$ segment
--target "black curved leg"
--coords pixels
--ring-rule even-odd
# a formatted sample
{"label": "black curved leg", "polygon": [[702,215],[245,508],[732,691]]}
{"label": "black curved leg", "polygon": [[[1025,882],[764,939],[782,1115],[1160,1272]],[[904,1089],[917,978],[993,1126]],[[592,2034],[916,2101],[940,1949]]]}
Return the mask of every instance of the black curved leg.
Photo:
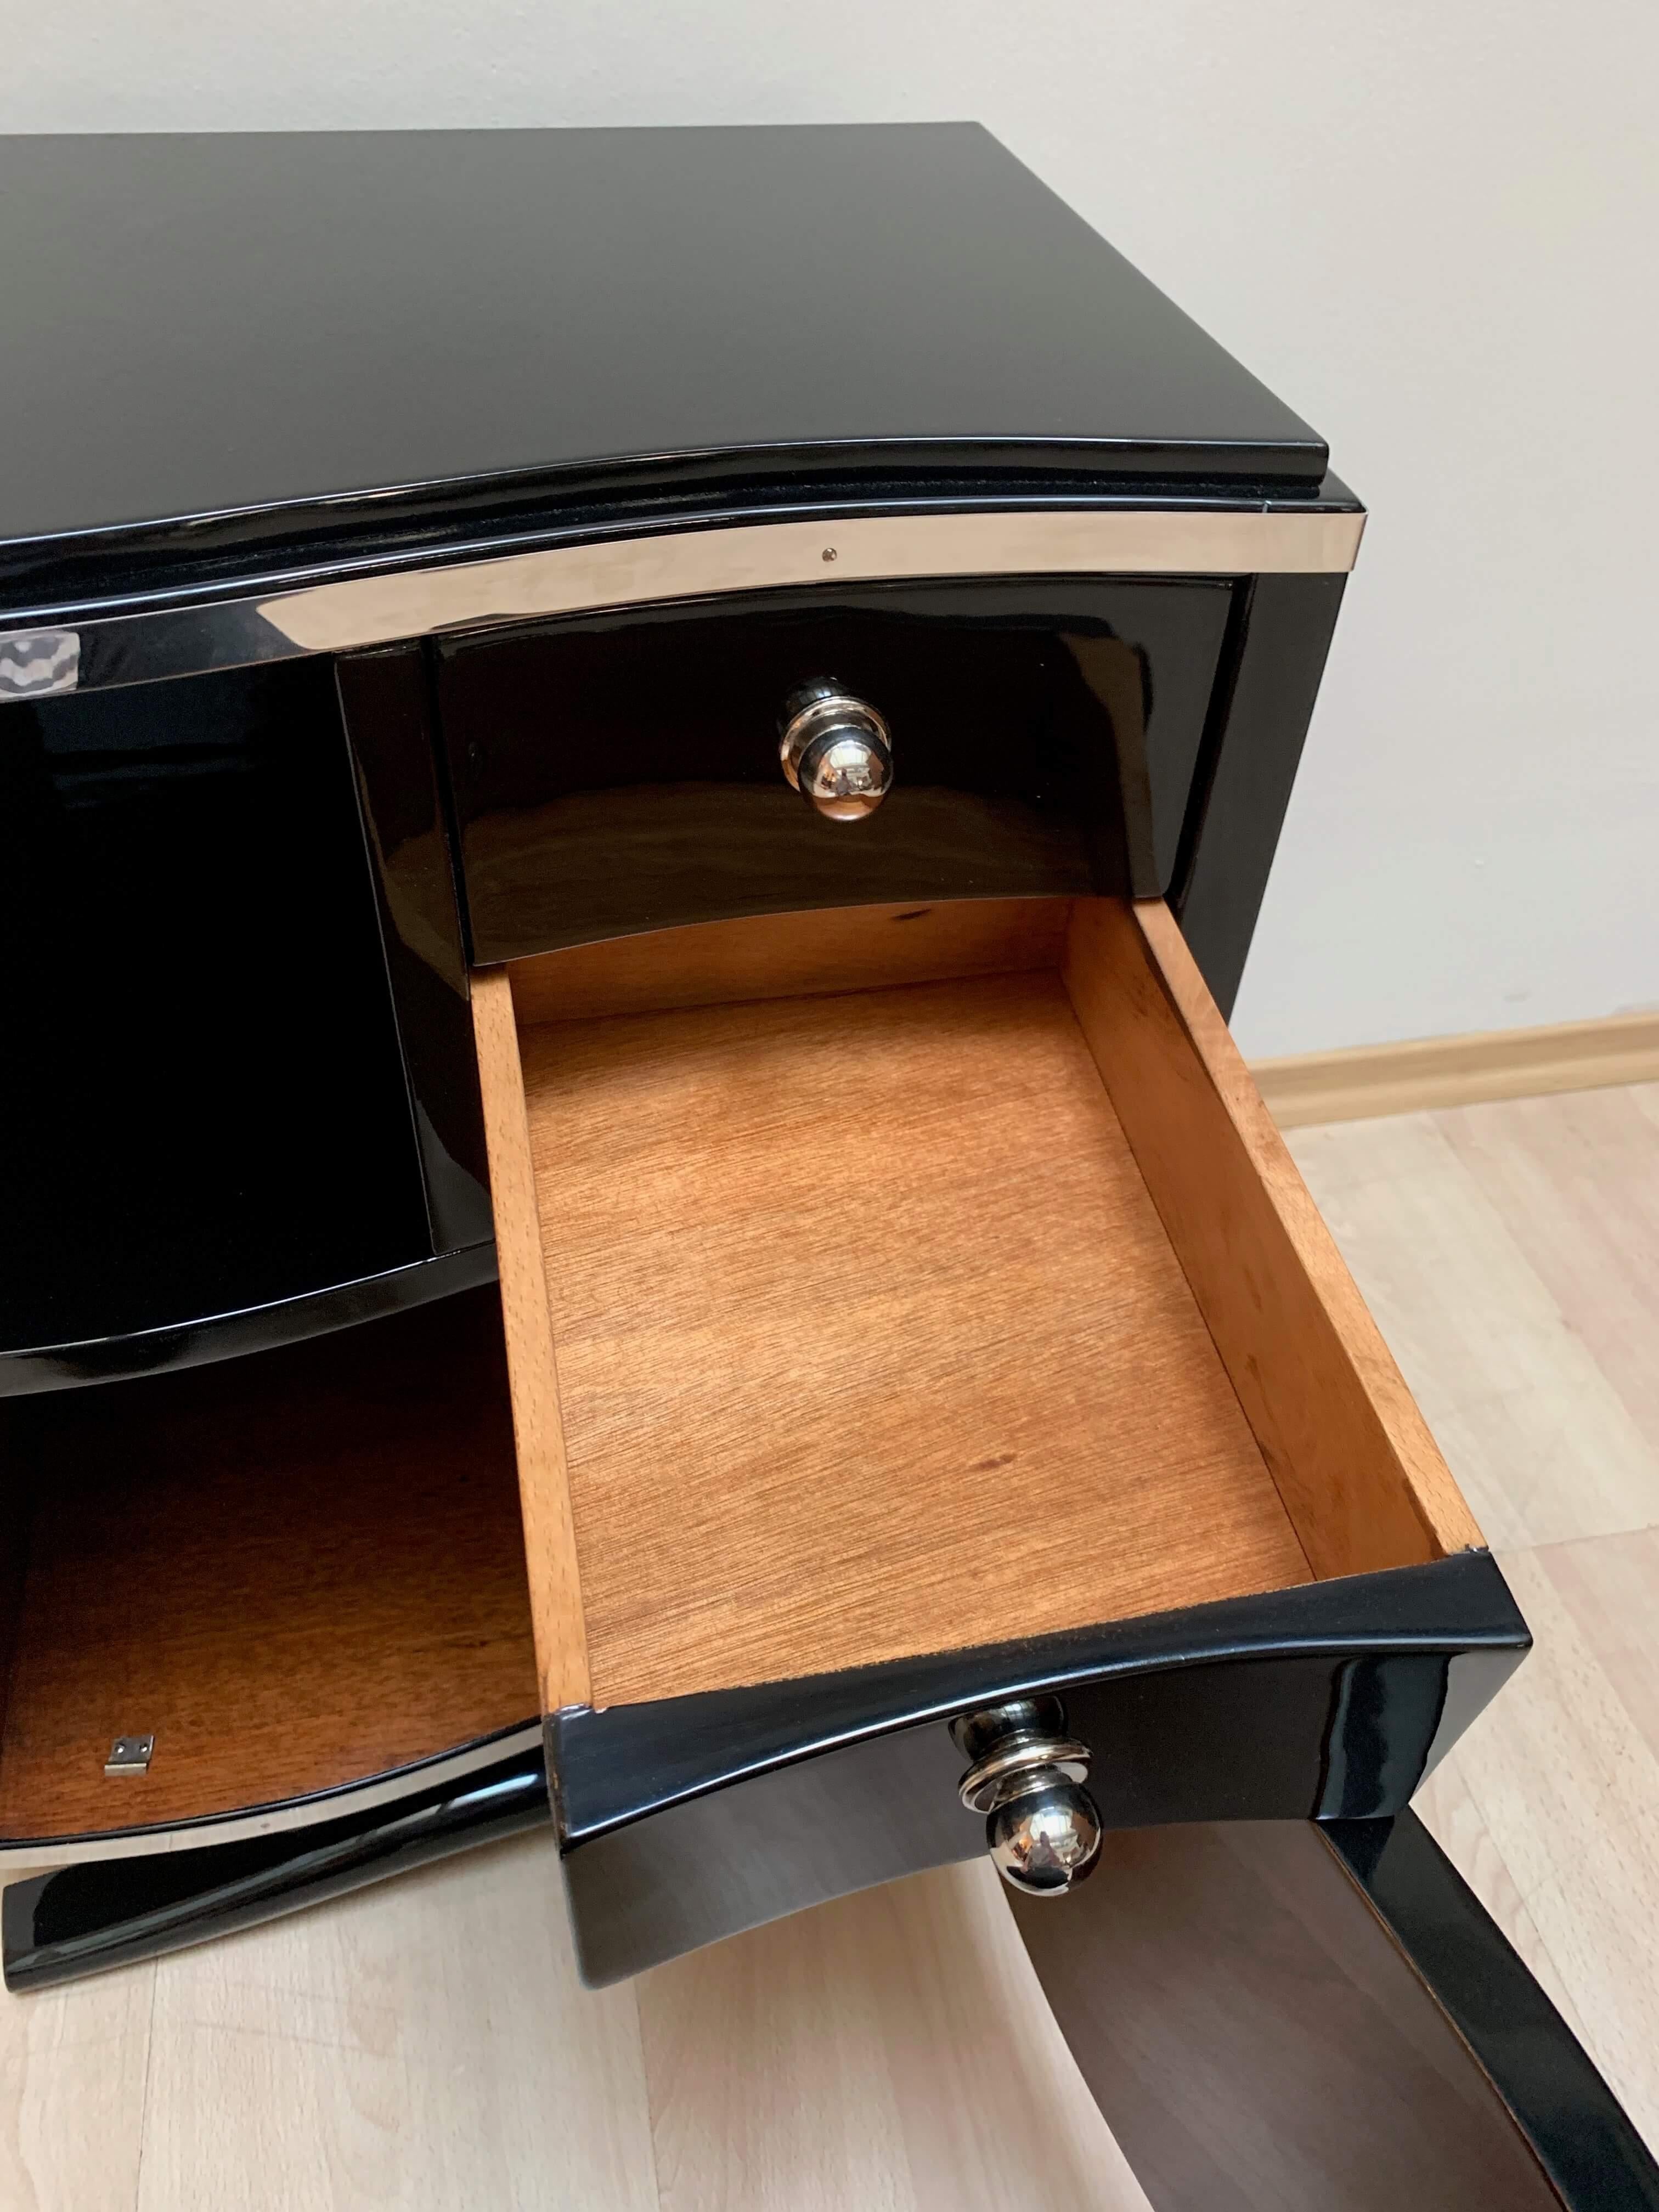
{"label": "black curved leg", "polygon": [[1522,2212],[1564,2205],[1583,2212],[1653,2212],[1659,2205],[1659,2170],[1600,2075],[1518,1958],[1413,1814],[1388,1820],[1206,1825],[1120,1832],[1107,1838],[1101,1866],[1083,1888],[1060,1901],[1011,1899],[1020,1932],[1079,2065],[1157,2212]]}

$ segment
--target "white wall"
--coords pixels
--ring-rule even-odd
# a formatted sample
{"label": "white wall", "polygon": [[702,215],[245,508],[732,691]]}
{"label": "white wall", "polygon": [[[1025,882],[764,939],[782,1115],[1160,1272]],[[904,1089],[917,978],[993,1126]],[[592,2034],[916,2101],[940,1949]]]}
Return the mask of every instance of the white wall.
{"label": "white wall", "polygon": [[1255,1054],[1577,1018],[1659,1002],[1658,476],[1659,380],[1659,6],[1644,0],[704,0],[696,9],[610,0],[62,0],[49,11],[0,0],[0,129],[33,131],[979,118],[1321,429],[1373,512],[1238,1012],[1240,1038]]}

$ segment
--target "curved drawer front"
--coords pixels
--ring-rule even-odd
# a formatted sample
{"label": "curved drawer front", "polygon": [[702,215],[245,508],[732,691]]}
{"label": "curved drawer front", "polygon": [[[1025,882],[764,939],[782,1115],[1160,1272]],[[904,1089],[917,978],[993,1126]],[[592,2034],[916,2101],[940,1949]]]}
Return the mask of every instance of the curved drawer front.
{"label": "curved drawer front", "polygon": [[1036,1694],[1055,1695],[1091,1755],[1091,1789],[1109,1831],[1207,1821],[1382,1819],[1402,1811],[1424,1774],[1507,1678],[1528,1648],[1528,1634],[1494,1562],[1484,1553],[1040,1638],[787,1683],[552,1717],[548,1726],[580,1965],[587,1981],[601,1985],[732,1933],[869,1885],[976,1856],[985,1846],[984,1823],[959,1802],[963,1759],[948,1724],[958,1716]]}
{"label": "curved drawer front", "polygon": [[[1224,580],[1042,578],[738,593],[460,638],[439,647],[439,702],[460,830],[466,904],[475,958],[487,963],[611,935],[767,912],[884,902],[1097,891],[1160,895],[1171,877],[1234,587]],[[896,773],[891,795],[868,820],[837,823],[813,814],[781,771],[778,736],[785,703],[800,684],[827,677],[872,703],[891,731]]]}

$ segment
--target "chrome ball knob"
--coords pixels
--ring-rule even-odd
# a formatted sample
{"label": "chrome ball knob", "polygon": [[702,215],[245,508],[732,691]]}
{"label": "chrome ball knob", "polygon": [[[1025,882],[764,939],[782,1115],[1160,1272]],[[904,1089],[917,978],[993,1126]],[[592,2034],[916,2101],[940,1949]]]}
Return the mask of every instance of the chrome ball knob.
{"label": "chrome ball knob", "polygon": [[1016,1698],[958,1717],[950,1726],[956,1745],[974,1761],[957,1785],[964,1808],[986,1815],[986,1838],[990,1856],[1010,1887],[1032,1896],[1061,1896],[1087,1877],[1100,1857],[1103,1830],[1099,1811],[1084,1785],[1091,1759],[1088,1746],[1068,1734],[1064,1704],[1051,1693]]}
{"label": "chrome ball knob", "polygon": [[988,1853],[1006,1881],[1023,1893],[1042,1897],[1061,1896],[1091,1875],[1101,1856],[1102,1830],[1097,1811],[1085,1790],[1057,1777],[1053,1784],[1003,1803],[986,1821]]}
{"label": "chrome ball knob", "polygon": [[831,679],[821,678],[799,687],[784,705],[779,753],[786,778],[818,812],[835,821],[861,820],[874,811],[892,785],[894,769],[890,735],[884,720],[873,707],[853,696]]}

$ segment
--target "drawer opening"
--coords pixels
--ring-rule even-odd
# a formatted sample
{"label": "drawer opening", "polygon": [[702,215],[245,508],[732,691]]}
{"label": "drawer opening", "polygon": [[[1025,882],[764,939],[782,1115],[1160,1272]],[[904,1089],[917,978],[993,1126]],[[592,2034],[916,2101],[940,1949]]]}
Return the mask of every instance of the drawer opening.
{"label": "drawer opening", "polygon": [[[168,1375],[9,1401],[0,1629],[9,1631],[9,1666],[0,1649],[0,1842],[107,1833],[240,1812],[356,1783],[536,1718],[536,1674],[498,1304],[490,1287],[308,1342]],[[148,1771],[106,1778],[103,1768],[115,1737],[154,1732]]]}
{"label": "drawer opening", "polygon": [[473,978],[538,1657],[546,1705],[630,1703],[1018,1638],[1437,1557],[1480,1540],[1164,908],[1097,898],[859,909],[701,926],[543,955]]}

